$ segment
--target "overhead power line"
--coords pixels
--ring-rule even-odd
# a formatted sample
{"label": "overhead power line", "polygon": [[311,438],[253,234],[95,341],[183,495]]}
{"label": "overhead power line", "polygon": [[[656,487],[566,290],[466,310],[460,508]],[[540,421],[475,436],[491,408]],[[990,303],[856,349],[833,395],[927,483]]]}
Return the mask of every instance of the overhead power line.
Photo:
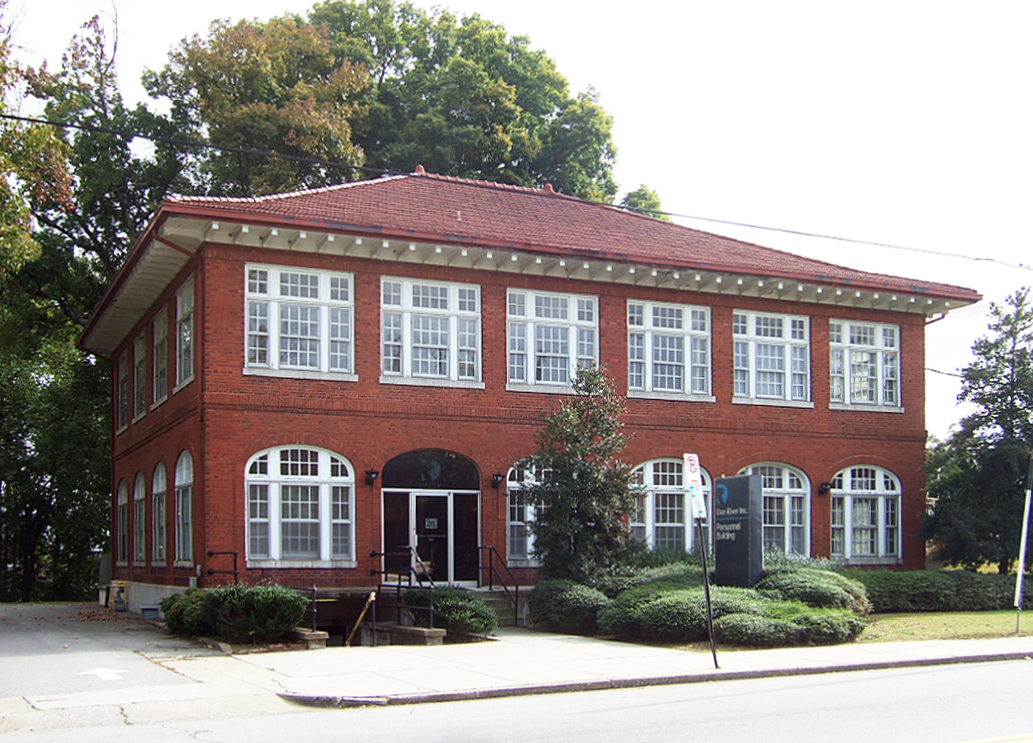
{"label": "overhead power line", "polygon": [[[269,151],[214,144],[202,141],[182,139],[120,130],[108,127],[58,121],[0,113],[0,119],[70,129],[108,134],[129,140],[140,139],[190,148],[202,149],[278,159],[383,176],[401,174],[392,170],[345,164],[311,157],[291,155]],[[894,244],[757,224],[656,210],[640,210],[644,214],[693,220],[799,236],[877,247],[1000,265],[1010,268],[1031,271],[1033,266],[1022,263],[1014,263],[987,256],[974,256]]]}

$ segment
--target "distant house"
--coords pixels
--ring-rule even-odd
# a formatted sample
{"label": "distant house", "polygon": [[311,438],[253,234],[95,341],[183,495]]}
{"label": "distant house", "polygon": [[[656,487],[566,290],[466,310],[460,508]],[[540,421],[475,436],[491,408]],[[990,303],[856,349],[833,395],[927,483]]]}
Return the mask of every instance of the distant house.
{"label": "distant house", "polygon": [[383,558],[412,544],[440,582],[475,584],[489,548],[524,580],[533,579],[532,508],[521,500],[522,475],[513,465],[530,452],[540,422],[563,398],[578,365],[602,364],[627,396],[625,461],[637,467],[645,495],[631,522],[633,534],[658,549],[697,550],[686,504],[681,455],[698,453],[708,489],[713,477],[755,472],[763,477],[765,548],[870,565],[919,568],[925,556],[917,533],[924,502],[924,327],[929,318],[980,299],[969,289],[852,270],[539,190],[425,174],[411,174],[262,198],[172,198],[161,205],[82,333],[80,347],[112,361],[112,527],[115,578],[147,589],[227,582],[236,552],[241,579],[332,587],[375,585],[380,571],[406,571],[409,558]]}

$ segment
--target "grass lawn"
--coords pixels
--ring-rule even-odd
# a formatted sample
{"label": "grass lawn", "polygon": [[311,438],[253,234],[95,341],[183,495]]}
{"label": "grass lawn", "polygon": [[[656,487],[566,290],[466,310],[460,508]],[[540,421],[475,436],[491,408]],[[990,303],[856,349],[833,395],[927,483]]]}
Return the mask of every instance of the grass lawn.
{"label": "grass lawn", "polygon": [[[891,614],[870,615],[868,626],[856,641],[860,643],[929,640],[972,639],[1016,636],[1016,613],[1013,609],[1004,611]],[[1033,636],[1033,612],[1024,612],[1019,621],[1019,636]]]}

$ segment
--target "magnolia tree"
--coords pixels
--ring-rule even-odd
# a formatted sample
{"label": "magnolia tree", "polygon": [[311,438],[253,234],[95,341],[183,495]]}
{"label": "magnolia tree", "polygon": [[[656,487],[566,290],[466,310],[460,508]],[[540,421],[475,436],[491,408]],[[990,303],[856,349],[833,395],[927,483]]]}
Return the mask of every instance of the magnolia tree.
{"label": "magnolia tree", "polygon": [[526,472],[535,473],[523,491],[529,502],[536,504],[538,515],[531,525],[534,538],[534,553],[539,561],[543,577],[583,580],[588,576],[626,563],[633,549],[628,526],[628,516],[636,506],[636,494],[630,467],[617,458],[625,444],[619,419],[625,403],[617,393],[602,369],[580,369],[573,382],[574,396],[547,418],[537,437],[538,452],[519,463]]}

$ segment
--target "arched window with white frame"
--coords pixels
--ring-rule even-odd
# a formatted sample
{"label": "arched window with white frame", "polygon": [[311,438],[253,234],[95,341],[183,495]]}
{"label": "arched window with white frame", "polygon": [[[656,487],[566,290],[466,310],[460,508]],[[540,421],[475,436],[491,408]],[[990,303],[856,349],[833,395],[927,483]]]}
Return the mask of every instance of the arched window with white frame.
{"label": "arched window with white frame", "polygon": [[745,475],[755,474],[761,476],[763,497],[763,552],[779,552],[789,554],[809,555],[810,521],[810,481],[803,472],[792,466],[780,463],[758,463],[745,468],[738,474]]}
{"label": "arched window with white frame", "polygon": [[534,537],[532,525],[543,506],[535,503],[527,496],[526,489],[538,483],[542,474],[518,467],[512,467],[507,474],[507,511],[508,515],[507,550],[508,562],[535,566],[534,553]]}
{"label": "arched window with white frame", "polygon": [[354,518],[354,467],[342,456],[324,449],[295,445],[264,450],[251,457],[246,466],[247,520],[247,557],[250,564],[265,562],[294,563],[355,564]]}
{"label": "arched window with white frame", "polygon": [[166,503],[167,481],[165,466],[160,461],[155,467],[152,478],[152,563],[164,563],[166,559]]}
{"label": "arched window with white frame", "polygon": [[877,466],[862,464],[843,469],[833,478],[831,493],[831,556],[848,561],[861,562],[896,560],[900,558],[900,511],[901,487],[899,479],[889,471]]}
{"label": "arched window with white frame", "polygon": [[138,472],[135,478],[133,500],[133,558],[134,564],[143,564],[146,556],[146,522],[145,517],[146,489],[145,478],[142,472]]}
{"label": "arched window with white frame", "polygon": [[116,563],[125,564],[128,559],[128,488],[127,483],[123,480],[118,483],[116,501]]}
{"label": "arched window with white frame", "polygon": [[179,563],[191,563],[193,559],[193,491],[194,477],[192,456],[184,450],[178,458],[175,470],[175,561]]}
{"label": "arched window with white frame", "polygon": [[[633,473],[634,482],[641,490],[636,509],[630,516],[631,537],[646,544],[652,549],[677,552],[698,551],[699,546],[698,531],[692,517],[682,459],[665,458],[648,461],[636,467]],[[711,475],[701,468],[704,496],[708,505],[708,515],[713,511]],[[709,545],[711,541],[709,522],[703,520],[704,541]]]}

